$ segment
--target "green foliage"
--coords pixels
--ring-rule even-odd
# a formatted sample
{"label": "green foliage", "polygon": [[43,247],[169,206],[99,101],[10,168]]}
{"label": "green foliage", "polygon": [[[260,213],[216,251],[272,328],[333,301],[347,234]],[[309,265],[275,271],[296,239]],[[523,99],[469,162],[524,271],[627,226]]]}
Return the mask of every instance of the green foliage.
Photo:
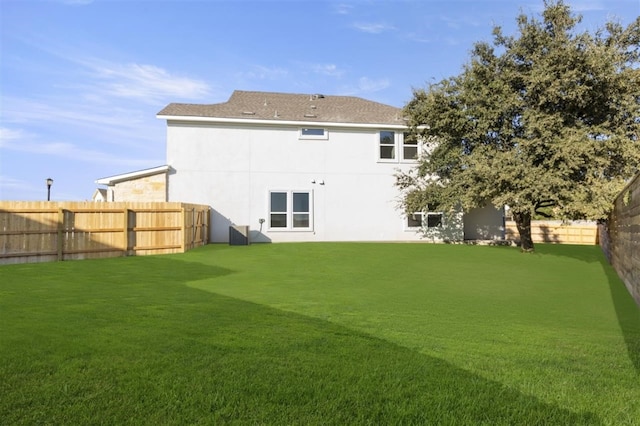
{"label": "green foliage", "polygon": [[406,424],[503,425],[589,424],[634,425],[640,416],[640,310],[597,246],[541,246],[534,256],[523,256],[514,248],[418,244],[328,243],[320,244],[279,244],[238,247],[211,245],[176,255],[1,266],[0,274],[0,417],[4,425],[52,424],[294,424],[315,425]]}
{"label": "green foliage", "polygon": [[518,19],[518,37],[504,35],[498,26],[493,31],[494,43],[476,43],[462,74],[417,91],[404,110],[414,131],[439,141],[429,156],[425,154],[416,170],[397,176],[397,185],[406,192],[405,205],[407,211],[420,211],[428,200],[437,200],[445,206],[453,207],[459,203],[467,209],[490,202],[497,206],[508,205],[525,220],[551,206],[555,217],[566,219],[598,219],[606,217],[613,200],[628,179],[637,173],[640,162],[640,17],[626,28],[611,22],[594,34],[576,31],[581,19],[572,14],[568,6],[560,2],[546,2],[542,21],[522,15]]}

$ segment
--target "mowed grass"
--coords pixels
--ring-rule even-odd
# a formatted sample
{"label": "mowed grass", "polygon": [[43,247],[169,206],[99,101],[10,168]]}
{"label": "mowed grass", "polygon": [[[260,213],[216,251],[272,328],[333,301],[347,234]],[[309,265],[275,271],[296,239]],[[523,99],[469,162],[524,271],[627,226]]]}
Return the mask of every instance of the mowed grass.
{"label": "mowed grass", "polygon": [[2,424],[295,424],[347,425],[362,424],[611,424],[640,424],[640,311],[597,247],[538,245],[536,254],[521,254],[516,248],[417,244],[336,243],[235,246],[212,245],[179,255],[0,266],[0,420]]}

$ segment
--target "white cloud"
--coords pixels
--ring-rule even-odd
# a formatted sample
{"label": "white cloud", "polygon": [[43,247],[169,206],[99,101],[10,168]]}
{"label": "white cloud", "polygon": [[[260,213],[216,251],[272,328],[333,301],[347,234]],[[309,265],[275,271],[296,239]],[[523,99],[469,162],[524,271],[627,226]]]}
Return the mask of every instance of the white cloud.
{"label": "white cloud", "polygon": [[[79,53],[72,48],[40,39],[22,41],[51,55],[73,64],[78,65],[72,71],[82,70],[82,73],[74,74],[74,82],[71,86],[65,78],[65,90],[72,92],[76,95],[82,91],[85,98],[122,98],[135,99],[148,104],[162,104],[172,101],[203,99],[211,95],[212,88],[207,82],[199,79],[177,74],[156,65],[135,62],[123,63],[105,60]],[[91,46],[85,46],[85,50],[90,50]]]}
{"label": "white cloud", "polygon": [[38,190],[29,182],[23,179],[18,179],[8,176],[0,175],[0,200],[19,199],[23,198],[24,195],[29,193],[41,195],[42,193],[42,188],[38,188]]}
{"label": "white cloud", "polygon": [[73,130],[76,134],[87,136],[92,143],[103,143],[126,146],[133,140],[141,140],[156,141],[160,127],[160,122],[157,127],[154,115],[157,111],[146,108],[124,107],[111,102],[104,104],[79,99],[25,99],[6,96],[3,100],[2,123],[31,127],[30,133],[20,130],[11,129],[7,126],[8,135],[21,138],[34,137],[35,128],[42,126],[53,126],[48,128],[48,132]]}
{"label": "white cloud", "polygon": [[343,75],[344,71],[340,69],[334,64],[316,64],[311,67],[315,73],[321,74],[329,76],[339,77]]}
{"label": "white cloud", "polygon": [[[149,164],[149,159],[129,158],[120,154],[115,154],[100,150],[84,148],[72,143],[63,141],[43,142],[41,138],[33,137],[34,138],[23,139],[14,143],[3,145],[3,149],[30,153],[36,155],[43,155],[63,158],[71,160],[95,164],[114,165],[129,167],[143,167]],[[160,162],[165,161],[158,157],[155,162]]]}
{"label": "white cloud", "polygon": [[9,141],[18,140],[24,138],[26,134],[22,129],[13,129],[4,127],[0,127],[0,147],[5,146]]}
{"label": "white cloud", "polygon": [[453,18],[446,16],[441,16],[440,20],[444,22],[449,28],[454,29],[462,29],[470,27],[479,27],[483,23],[475,17],[461,15],[457,15]]}
{"label": "white cloud", "polygon": [[447,45],[452,46],[457,46],[461,44],[461,41],[458,39],[454,37],[445,37],[441,40]]}
{"label": "white cloud", "polygon": [[411,33],[407,33],[402,37],[406,40],[419,43],[430,43],[434,42],[434,39],[430,37],[426,37],[416,32],[409,32]]}
{"label": "white cloud", "polygon": [[62,4],[67,5],[75,6],[80,5],[78,6],[87,5],[93,3],[94,0],[56,0]]}
{"label": "white cloud", "polygon": [[244,78],[260,80],[275,80],[281,78],[285,78],[289,75],[289,71],[283,68],[277,67],[270,67],[258,65],[254,65],[250,70],[239,73],[240,77]]}
{"label": "white cloud", "polygon": [[335,5],[335,12],[338,14],[342,15],[346,15],[350,14],[353,9],[353,5],[343,4],[339,4]]}
{"label": "white cloud", "polygon": [[[600,11],[607,10],[607,6],[602,1],[596,0],[569,0],[565,2],[571,9],[572,12],[582,13],[585,12]],[[542,12],[545,8],[543,2],[532,4],[529,7],[533,12],[538,13]]]}
{"label": "white cloud", "polygon": [[387,31],[396,29],[394,27],[388,24],[380,23],[375,23],[357,22],[353,24],[354,28],[362,32],[373,34],[378,34]]}
{"label": "white cloud", "polygon": [[361,77],[358,82],[358,87],[360,91],[368,93],[382,90],[390,86],[390,82],[387,78],[379,79],[375,80],[367,77]]}
{"label": "white cloud", "polygon": [[196,79],[174,75],[159,67],[152,65],[132,63],[128,64],[116,64],[99,61],[90,60],[82,62],[93,71],[95,79],[100,81],[99,86],[107,94],[113,96],[138,99],[144,102],[158,103],[167,98],[176,99],[199,99],[209,95],[211,88],[206,82]]}
{"label": "white cloud", "polygon": [[27,186],[26,182],[6,176],[0,175],[0,188],[18,188],[25,187]]}

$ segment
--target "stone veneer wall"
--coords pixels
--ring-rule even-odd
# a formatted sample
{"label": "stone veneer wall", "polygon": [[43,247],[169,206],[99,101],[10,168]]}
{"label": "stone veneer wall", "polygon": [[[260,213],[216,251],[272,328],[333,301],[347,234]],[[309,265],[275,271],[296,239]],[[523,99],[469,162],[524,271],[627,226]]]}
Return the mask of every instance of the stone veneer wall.
{"label": "stone veneer wall", "polygon": [[123,202],[135,201],[138,202],[165,202],[167,197],[167,192],[166,173],[160,173],[155,175],[147,176],[118,183],[108,189],[107,201]]}

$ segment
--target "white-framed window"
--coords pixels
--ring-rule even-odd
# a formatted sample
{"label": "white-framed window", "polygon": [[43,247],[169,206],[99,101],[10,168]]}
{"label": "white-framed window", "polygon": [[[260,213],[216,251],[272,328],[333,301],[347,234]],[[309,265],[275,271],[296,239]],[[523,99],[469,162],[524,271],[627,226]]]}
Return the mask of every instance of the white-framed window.
{"label": "white-framed window", "polygon": [[328,140],[329,134],[328,130],[324,128],[309,127],[307,128],[301,128],[299,132],[299,139],[309,139],[324,140]]}
{"label": "white-framed window", "polygon": [[379,131],[379,160],[396,160],[396,136],[394,131]]}
{"label": "white-framed window", "polygon": [[430,212],[426,213],[422,212],[414,212],[406,216],[406,220],[405,224],[406,228],[411,230],[423,228],[441,228],[443,225],[443,214],[440,212]]}
{"label": "white-framed window", "polygon": [[313,229],[313,195],[312,191],[300,190],[274,190],[269,192],[269,229],[273,230],[292,231],[309,231]]}
{"label": "white-framed window", "polygon": [[414,161],[418,159],[418,154],[419,146],[417,137],[405,131],[402,136],[401,145],[402,161]]}
{"label": "white-framed window", "polygon": [[413,162],[417,161],[419,149],[420,145],[416,137],[407,132],[398,132],[387,130],[383,130],[378,133],[378,160],[382,162]]}
{"label": "white-framed window", "polygon": [[406,228],[411,229],[417,229],[422,227],[424,214],[421,212],[413,212],[415,213],[408,214],[406,218]]}
{"label": "white-framed window", "polygon": [[426,214],[426,224],[424,218],[423,220],[423,224],[428,228],[441,228],[443,225],[443,214],[439,212],[430,212]]}

